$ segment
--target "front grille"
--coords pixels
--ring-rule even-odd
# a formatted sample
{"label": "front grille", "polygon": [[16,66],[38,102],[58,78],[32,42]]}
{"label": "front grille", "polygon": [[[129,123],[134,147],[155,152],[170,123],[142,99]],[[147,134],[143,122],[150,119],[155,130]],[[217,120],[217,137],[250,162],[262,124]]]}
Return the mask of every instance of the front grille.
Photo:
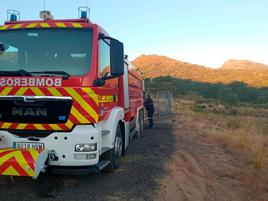
{"label": "front grille", "polygon": [[46,137],[53,133],[53,131],[45,131],[39,130],[33,131],[35,130],[8,130],[8,132],[17,136],[22,137]]}
{"label": "front grille", "polygon": [[72,105],[72,101],[71,97],[55,97],[23,96],[8,96],[4,97],[0,97],[0,122],[18,123],[51,124],[61,124],[66,123],[69,117],[70,112]]}

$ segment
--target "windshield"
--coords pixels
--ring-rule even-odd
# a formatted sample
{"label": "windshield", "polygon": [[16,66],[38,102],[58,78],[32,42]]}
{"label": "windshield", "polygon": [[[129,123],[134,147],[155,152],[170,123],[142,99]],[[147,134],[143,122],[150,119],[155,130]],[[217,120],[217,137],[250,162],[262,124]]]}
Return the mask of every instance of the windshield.
{"label": "windshield", "polygon": [[0,34],[0,71],[14,71],[23,70],[29,72],[48,72],[52,71],[65,72],[71,75],[83,75],[88,72],[91,64],[92,42],[92,29],[70,29],[66,28],[64,29],[41,29],[23,30],[1,31]]}

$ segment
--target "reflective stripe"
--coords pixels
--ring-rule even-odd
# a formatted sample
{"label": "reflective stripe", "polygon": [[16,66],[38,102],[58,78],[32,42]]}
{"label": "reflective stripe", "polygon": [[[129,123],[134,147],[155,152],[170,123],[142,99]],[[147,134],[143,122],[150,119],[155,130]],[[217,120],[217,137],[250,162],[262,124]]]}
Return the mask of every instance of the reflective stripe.
{"label": "reflective stripe", "polygon": [[62,95],[56,88],[52,87],[47,89],[49,90],[49,91],[52,95],[57,96],[62,96]]}
{"label": "reflective stripe", "polygon": [[82,108],[84,108],[87,113],[94,118],[95,122],[97,120],[98,116],[98,115],[94,109],[77,93],[73,88],[65,88],[66,91],[80,104]]}
{"label": "reflective stripe", "polygon": [[67,26],[65,24],[60,22],[56,22],[56,26],[58,27],[65,28]]}
{"label": "reflective stripe", "polygon": [[35,174],[35,163],[39,155],[39,151],[32,149],[25,150],[13,149],[2,149],[4,150],[0,150],[0,174],[3,175],[24,176],[34,176]]}
{"label": "reflective stripe", "polygon": [[36,22],[34,23],[30,23],[16,24],[6,25],[0,26],[0,30],[14,29],[18,29],[20,28],[24,29],[31,28],[35,28],[39,27],[44,28],[50,28],[57,27],[64,28],[68,27],[73,28],[83,28],[82,24],[77,22],[66,23],[64,22],[56,22],[55,24],[53,23],[50,24],[46,22]]}
{"label": "reflective stripe", "polygon": [[54,130],[63,130],[56,124],[49,124],[50,127]]}
{"label": "reflective stripe", "polygon": [[44,28],[47,28],[51,26],[47,23],[40,23],[40,26]]}
{"label": "reflective stripe", "polygon": [[[0,122],[0,129],[8,129],[10,128],[15,129],[22,130],[26,128],[30,130],[68,130],[72,129],[75,124],[86,124],[93,123],[98,121],[98,106],[99,102],[98,99],[98,95],[90,88],[72,88],[70,87],[57,89],[56,87],[48,87],[44,88],[34,87],[19,87],[21,88],[13,87],[4,87],[4,89],[0,92],[0,96],[5,96],[9,95],[10,96],[14,95],[17,96],[28,96],[26,95],[35,96],[49,96],[48,93],[54,96],[68,96],[72,97],[74,103],[71,108],[69,117],[66,123],[58,124],[44,124],[18,123],[14,123]],[[114,96],[107,96],[109,100]],[[89,102],[86,101],[89,100]]]}
{"label": "reflective stripe", "polygon": [[3,25],[5,26],[1,26],[0,29],[1,30],[5,30],[10,26],[6,25]]}
{"label": "reflective stripe", "polygon": [[26,124],[19,124],[16,129],[24,130],[23,129],[28,125]]}
{"label": "reflective stripe", "polygon": [[22,95],[26,92],[28,88],[24,87],[21,87],[16,93],[15,95]]}
{"label": "reflective stripe", "polygon": [[36,94],[34,95],[41,96],[45,96],[45,95],[39,88],[35,87],[31,87],[30,89]]}
{"label": "reflective stripe", "polygon": [[16,176],[20,176],[20,175],[13,166],[9,166],[2,174],[3,175],[9,175]]}
{"label": "reflective stripe", "polygon": [[74,107],[72,107],[71,112],[78,120],[79,121],[82,123],[89,123],[89,122],[78,110]]}
{"label": "reflective stripe", "polygon": [[23,24],[17,24],[13,26],[12,29],[17,29],[21,27],[22,27]]}
{"label": "reflective stripe", "polygon": [[72,26],[76,28],[81,28],[82,27],[80,23],[72,23]]}
{"label": "reflective stripe", "polygon": [[36,129],[39,130],[47,130],[40,124],[34,124],[34,127],[38,128]]}
{"label": "reflective stripe", "polygon": [[13,124],[9,123],[4,123],[1,127],[1,128],[6,129],[11,128],[9,127]]}
{"label": "reflective stripe", "polygon": [[38,24],[36,23],[32,23],[28,25],[27,24],[26,28],[33,28]]}
{"label": "reflective stripe", "polygon": [[106,95],[108,96],[100,96],[99,98],[99,102],[102,103],[113,102],[117,102],[118,100],[118,96],[110,95]]}
{"label": "reflective stripe", "polygon": [[72,128],[74,124],[69,120],[68,120],[66,124],[66,125],[70,130]]}
{"label": "reflective stripe", "polygon": [[92,98],[92,99],[98,106],[98,95],[90,88],[82,88],[83,91]]}
{"label": "reflective stripe", "polygon": [[4,96],[9,94],[9,93],[12,89],[12,87],[8,87],[4,88],[4,89],[0,94],[0,96]]}

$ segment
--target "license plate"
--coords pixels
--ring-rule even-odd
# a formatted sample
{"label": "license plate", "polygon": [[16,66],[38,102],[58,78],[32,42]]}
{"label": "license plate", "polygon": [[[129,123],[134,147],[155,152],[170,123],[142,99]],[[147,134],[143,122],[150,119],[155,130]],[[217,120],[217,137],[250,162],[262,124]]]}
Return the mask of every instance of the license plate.
{"label": "license plate", "polygon": [[13,144],[13,148],[24,149],[33,149],[40,150],[44,150],[45,146],[44,148],[44,143],[34,143],[30,142],[32,143],[28,142],[14,142]]}

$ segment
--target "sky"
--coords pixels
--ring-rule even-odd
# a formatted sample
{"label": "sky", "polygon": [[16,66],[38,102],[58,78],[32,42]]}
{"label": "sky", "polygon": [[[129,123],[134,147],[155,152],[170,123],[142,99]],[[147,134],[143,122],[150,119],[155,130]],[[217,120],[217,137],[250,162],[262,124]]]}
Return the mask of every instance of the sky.
{"label": "sky", "polygon": [[[268,0],[134,0],[136,1],[125,0],[46,0],[46,9],[51,11],[55,18],[65,19],[77,18],[78,14],[77,8],[80,6],[87,6],[91,8],[91,21],[100,25],[112,36],[124,42],[125,52],[131,60],[143,54],[154,54],[167,56],[178,60],[215,68],[221,66],[227,59],[246,59],[262,63],[268,64],[268,11]],[[0,23],[3,24],[7,17],[6,13],[7,9],[12,9],[19,10],[21,15],[21,20],[34,19],[39,19],[39,11],[44,9],[44,0],[10,0],[6,1],[2,0],[0,8]]]}

